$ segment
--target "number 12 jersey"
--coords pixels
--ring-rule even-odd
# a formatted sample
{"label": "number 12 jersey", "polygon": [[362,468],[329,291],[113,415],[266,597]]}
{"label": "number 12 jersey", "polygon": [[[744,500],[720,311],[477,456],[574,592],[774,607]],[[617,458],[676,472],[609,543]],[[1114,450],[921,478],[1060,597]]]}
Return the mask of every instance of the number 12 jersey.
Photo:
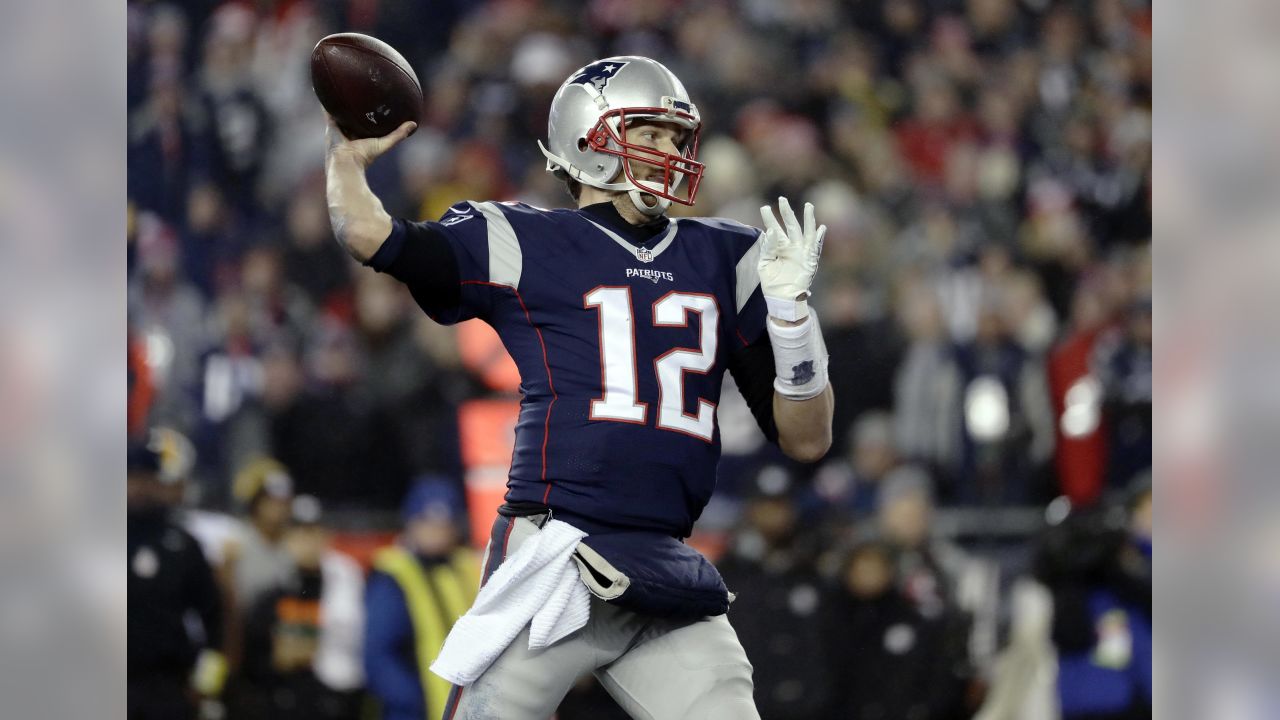
{"label": "number 12 jersey", "polygon": [[[720,446],[716,415],[724,371],[750,348],[768,344],[764,329],[766,310],[756,273],[761,231],[729,220],[693,218],[663,220],[637,235],[608,204],[582,209],[545,210],[518,203],[467,202],[454,205],[439,222],[417,223],[395,220],[393,232],[370,264],[405,280],[433,319],[446,324],[479,317],[495,329],[520,371],[522,399],[506,501],[544,504],[565,515],[620,528],[645,528],[685,538],[713,492]],[[405,275],[428,275],[431,268],[395,268],[397,257],[411,257],[419,266],[446,263],[450,253],[456,266],[457,290],[427,301]],[[774,440],[770,391],[761,390],[752,405],[763,429]],[[772,387],[772,363],[748,363],[754,387]],[[418,247],[429,242],[441,246],[434,256]]]}

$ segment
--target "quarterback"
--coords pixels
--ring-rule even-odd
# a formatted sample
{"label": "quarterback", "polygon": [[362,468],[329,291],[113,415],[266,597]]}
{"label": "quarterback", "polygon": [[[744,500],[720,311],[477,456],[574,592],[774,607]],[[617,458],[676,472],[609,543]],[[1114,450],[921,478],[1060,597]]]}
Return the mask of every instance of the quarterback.
{"label": "quarterback", "polygon": [[732,596],[711,564],[683,543],[711,495],[721,446],[715,413],[725,371],[730,371],[765,435],[796,461],[816,462],[830,447],[833,400],[821,332],[808,300],[825,233],[807,203],[799,219],[785,199],[761,209],[762,230],[721,219],[667,217],[670,204],[694,205],[704,167],[697,159],[701,115],[678,78],[652,59],[631,56],[602,59],[572,73],[553,97],[544,152],[548,170],[564,181],[578,208],[546,210],[519,203],[460,202],[434,223],[391,218],[364,179],[367,166],[415,129],[409,122],[383,138],[349,140],[330,123],[326,168],[328,205],[336,238],[354,258],[403,282],[424,311],[441,324],[478,318],[494,327],[520,371],[523,396],[505,502],[496,518],[482,573],[488,583],[521,546],[560,522],[584,535],[573,555],[590,594],[589,617],[571,633],[545,646],[531,647],[529,626],[495,652],[474,681],[445,685],[444,718],[544,719],[550,716],[577,678],[591,672],[633,718],[741,719],[758,717],[752,698],[751,666],[726,616]]}

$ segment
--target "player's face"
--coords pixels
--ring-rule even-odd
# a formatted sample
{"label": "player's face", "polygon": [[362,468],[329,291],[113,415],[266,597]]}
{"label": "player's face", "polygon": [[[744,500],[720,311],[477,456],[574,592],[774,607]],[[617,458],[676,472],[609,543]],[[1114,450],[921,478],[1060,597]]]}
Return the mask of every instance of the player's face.
{"label": "player's face", "polygon": [[[626,130],[626,141],[664,153],[675,155],[681,155],[688,138],[689,131],[677,124],[644,120],[629,123]],[[654,181],[657,185],[661,185],[663,172],[662,168],[655,165],[632,159],[628,161],[633,177],[639,181]]]}

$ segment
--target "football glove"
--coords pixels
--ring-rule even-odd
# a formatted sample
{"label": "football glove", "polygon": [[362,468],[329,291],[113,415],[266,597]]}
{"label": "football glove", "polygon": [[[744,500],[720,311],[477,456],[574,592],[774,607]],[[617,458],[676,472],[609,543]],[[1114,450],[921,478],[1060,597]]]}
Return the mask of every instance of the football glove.
{"label": "football glove", "polygon": [[805,203],[803,228],[797,220],[786,197],[780,197],[778,201],[782,222],[781,227],[769,206],[760,207],[764,229],[764,236],[758,263],[758,272],[769,315],[781,320],[790,321],[804,320],[809,314],[807,301],[827,229],[825,225],[815,227],[814,206],[810,203]]}

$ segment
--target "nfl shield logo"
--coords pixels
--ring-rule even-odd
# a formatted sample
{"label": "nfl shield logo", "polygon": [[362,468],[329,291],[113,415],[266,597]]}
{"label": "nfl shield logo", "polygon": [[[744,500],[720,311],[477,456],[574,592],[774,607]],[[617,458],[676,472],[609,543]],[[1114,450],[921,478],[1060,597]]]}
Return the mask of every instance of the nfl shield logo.
{"label": "nfl shield logo", "polygon": [[637,257],[639,261],[646,263],[652,262],[653,258],[651,251],[647,248],[640,247],[637,252]]}

